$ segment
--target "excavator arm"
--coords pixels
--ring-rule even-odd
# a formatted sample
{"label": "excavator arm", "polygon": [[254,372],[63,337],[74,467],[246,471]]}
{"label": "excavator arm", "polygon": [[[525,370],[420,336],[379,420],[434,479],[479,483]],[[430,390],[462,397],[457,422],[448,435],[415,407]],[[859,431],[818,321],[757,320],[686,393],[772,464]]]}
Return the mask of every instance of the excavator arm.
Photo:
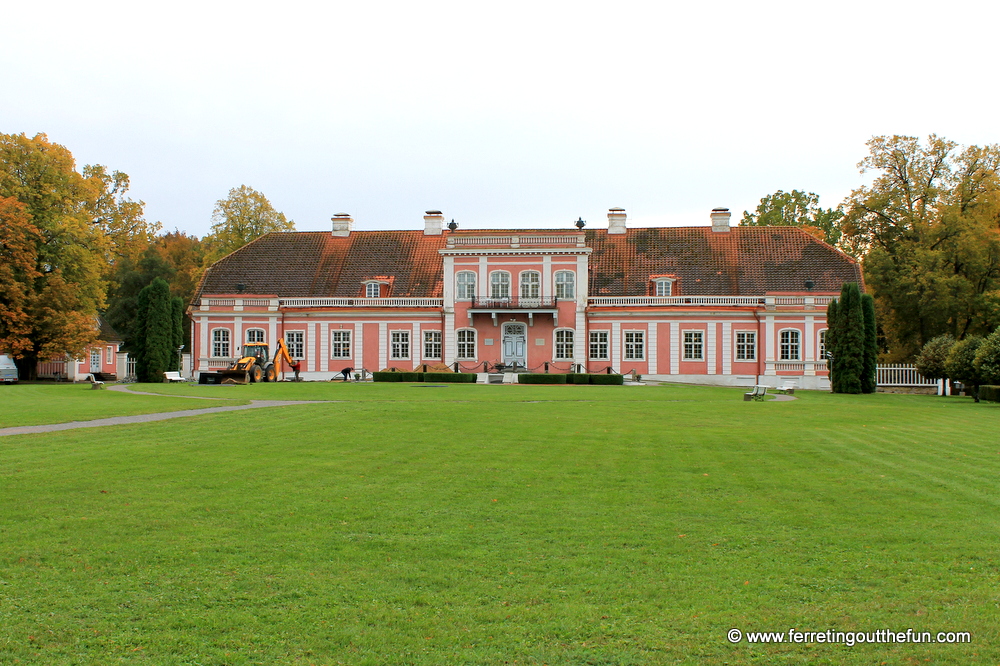
{"label": "excavator arm", "polygon": [[294,372],[296,377],[298,377],[300,362],[295,360],[291,357],[287,347],[283,339],[279,339],[277,345],[273,359],[277,369],[280,369],[280,363],[282,359],[289,365]]}

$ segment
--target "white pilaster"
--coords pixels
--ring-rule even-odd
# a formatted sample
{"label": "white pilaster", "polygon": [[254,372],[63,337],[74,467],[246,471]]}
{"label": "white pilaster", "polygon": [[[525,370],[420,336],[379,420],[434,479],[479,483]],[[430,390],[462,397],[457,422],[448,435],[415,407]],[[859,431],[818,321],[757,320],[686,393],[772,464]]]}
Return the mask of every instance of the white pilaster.
{"label": "white pilaster", "polygon": [[647,374],[657,374],[657,341],[658,325],[656,321],[648,323],[647,328],[646,352],[648,365]]}
{"label": "white pilaster", "polygon": [[706,323],[706,330],[707,338],[706,342],[707,352],[706,356],[707,366],[707,374],[712,375],[717,374],[717,355],[716,351],[717,325],[713,320]]}
{"label": "white pilaster", "polygon": [[412,326],[411,357],[415,368],[421,361],[423,354],[421,334],[421,326],[419,322],[414,322]]}
{"label": "white pilaster", "polygon": [[765,350],[765,375],[776,375],[775,365],[775,322],[773,313],[765,313],[765,338],[762,342],[763,349]]}
{"label": "white pilaster", "polygon": [[732,366],[731,368],[733,354],[732,353],[732,323],[726,322],[722,324],[722,375],[732,375]]}
{"label": "white pilaster", "polygon": [[[318,362],[317,370],[326,371],[330,369],[330,329],[329,322],[318,322],[318,336],[319,350],[317,358]],[[342,368],[336,368],[334,371],[340,370]]]}
{"label": "white pilaster", "polygon": [[385,369],[388,365],[388,325],[385,321],[378,324],[379,328],[379,365],[378,370]]}
{"label": "white pilaster", "polygon": [[354,328],[354,356],[353,363],[356,370],[360,372],[361,369],[364,368],[363,349],[363,323],[355,323]]}
{"label": "white pilaster", "polygon": [[680,350],[680,331],[679,322],[670,322],[670,374],[679,374]]}
{"label": "white pilaster", "polygon": [[611,332],[611,366],[615,371],[622,372],[621,363],[621,322],[613,322]]}
{"label": "white pilaster", "polygon": [[[455,363],[456,349],[455,316],[453,312],[446,312],[444,315],[444,328],[442,338],[443,349],[442,354],[443,362],[449,365]],[[482,257],[483,261],[485,261],[485,257]]]}
{"label": "white pilaster", "polygon": [[805,315],[804,340],[804,345],[805,375],[815,375],[815,366],[814,366],[816,350],[816,335],[814,323],[815,317],[812,315]]}
{"label": "white pilaster", "polygon": [[542,272],[541,297],[552,297],[555,295],[553,289],[551,255],[543,255],[542,260],[543,265]]}
{"label": "white pilaster", "polygon": [[276,351],[278,338],[277,333],[277,317],[274,316],[270,316],[268,326],[268,336],[267,341],[272,350]]}
{"label": "white pilaster", "polygon": [[443,256],[443,263],[444,274],[443,283],[443,307],[450,308],[454,307],[455,299],[455,283],[454,256]]}
{"label": "white pilaster", "polygon": [[209,343],[209,320],[207,316],[198,317],[200,330],[199,338],[198,367],[199,371],[207,370],[207,363],[200,359],[211,356],[211,349]]}
{"label": "white pilaster", "polygon": [[585,313],[578,309],[575,319],[574,348],[574,358],[576,363],[586,365],[588,361],[589,341],[589,335]]}
{"label": "white pilaster", "polygon": [[320,369],[319,362],[319,346],[317,343],[317,326],[315,322],[309,322],[306,327],[306,339],[304,343],[305,350],[313,350],[311,354],[307,351],[306,353],[309,358],[308,369],[312,371],[317,371]]}
{"label": "white pilaster", "polygon": [[233,320],[233,336],[232,347],[234,352],[234,356],[240,357],[242,353],[236,350],[241,350],[244,343],[244,337],[242,329],[242,316],[235,316]]}

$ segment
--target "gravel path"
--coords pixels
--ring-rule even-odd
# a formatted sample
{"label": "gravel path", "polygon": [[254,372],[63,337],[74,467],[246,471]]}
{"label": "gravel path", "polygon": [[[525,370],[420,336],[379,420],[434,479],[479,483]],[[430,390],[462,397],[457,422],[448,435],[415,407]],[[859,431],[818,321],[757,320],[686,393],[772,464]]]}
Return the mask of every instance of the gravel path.
{"label": "gravel path", "polygon": [[[90,428],[139,423],[143,423],[215,413],[284,406],[333,402],[340,401],[295,401],[255,400],[247,405],[211,407],[206,408],[138,415],[114,417],[87,421],[76,421],[65,423],[12,427],[0,429],[0,436],[42,433],[84,428]],[[127,386],[112,386],[110,390],[147,395],[163,395],[128,390]],[[201,397],[197,399],[218,400],[227,398],[208,398]]]}

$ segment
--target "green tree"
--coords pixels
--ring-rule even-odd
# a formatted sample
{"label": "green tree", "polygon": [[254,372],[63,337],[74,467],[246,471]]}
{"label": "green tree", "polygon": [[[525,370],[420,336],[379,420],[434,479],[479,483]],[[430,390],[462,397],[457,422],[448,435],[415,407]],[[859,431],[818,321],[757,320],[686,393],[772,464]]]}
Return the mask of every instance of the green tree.
{"label": "green tree", "polygon": [[209,263],[236,250],[262,235],[270,232],[294,230],[294,222],[286,219],[284,214],[275,210],[267,198],[261,193],[245,185],[230,190],[227,198],[217,201],[213,212],[211,232],[205,239],[210,249],[207,259]]}
{"label": "green tree", "polygon": [[855,394],[862,392],[862,376],[864,369],[865,325],[860,291],[857,283],[845,283],[842,287],[841,296],[835,310],[836,318],[833,353],[834,357],[833,376],[832,383],[834,392]]}
{"label": "green tree", "polygon": [[175,351],[173,358],[173,367],[169,369],[181,370],[180,364],[179,349],[183,346],[187,346],[185,343],[185,328],[184,324],[185,318],[184,312],[185,304],[181,297],[175,296],[170,300],[171,306],[172,336],[171,342],[172,347]]}
{"label": "green tree", "polygon": [[982,382],[978,371],[975,366],[976,353],[983,342],[983,338],[979,336],[971,336],[954,343],[945,361],[945,376],[951,379],[959,381],[972,388],[972,392],[975,402],[979,402],[978,389]]}
{"label": "green tree", "polygon": [[861,391],[866,394],[875,393],[877,386],[877,374],[878,352],[876,313],[874,299],[870,294],[861,294],[861,302],[864,325],[863,366],[861,377]]}
{"label": "green tree", "polygon": [[40,232],[31,222],[23,204],[14,198],[0,197],[0,352],[13,354],[17,356],[32,348],[31,336],[33,329],[29,311],[30,305],[30,288],[35,279],[40,277],[35,260],[35,250]]}
{"label": "green tree", "polygon": [[947,360],[955,344],[955,339],[950,333],[933,338],[924,345],[915,359],[915,365],[918,372],[927,379],[936,380],[948,378]]}
{"label": "green tree", "polygon": [[773,194],[763,197],[754,212],[745,211],[739,226],[796,226],[801,227],[816,237],[832,245],[838,245],[841,235],[839,224],[844,213],[838,209],[825,209],[820,206],[818,194],[795,190],[788,192],[779,190]]}
{"label": "green tree", "polygon": [[839,378],[835,370],[836,362],[836,352],[840,330],[841,321],[839,310],[839,303],[837,299],[834,299],[828,304],[826,316],[828,326],[825,339],[826,347],[828,373],[831,384],[831,390],[836,393],[840,392]]}
{"label": "green tree", "polygon": [[136,366],[137,378],[142,382],[159,382],[163,380],[163,372],[171,370],[175,367],[174,326],[169,286],[163,279],[157,278],[141,290],[138,296],[137,333],[134,345],[137,349],[137,362]]}
{"label": "green tree", "polygon": [[911,359],[931,338],[947,333],[959,338],[992,330],[1000,321],[1000,175],[1000,145],[962,147],[933,134],[924,145],[912,136],[877,136],[868,142],[870,154],[859,164],[861,171],[877,173],[872,184],[854,190],[844,204],[843,243],[855,256],[862,256],[865,281],[876,301],[893,360]]}
{"label": "green tree", "polygon": [[982,384],[1000,385],[1000,327],[985,338],[977,350],[974,362],[974,367],[978,374]]}

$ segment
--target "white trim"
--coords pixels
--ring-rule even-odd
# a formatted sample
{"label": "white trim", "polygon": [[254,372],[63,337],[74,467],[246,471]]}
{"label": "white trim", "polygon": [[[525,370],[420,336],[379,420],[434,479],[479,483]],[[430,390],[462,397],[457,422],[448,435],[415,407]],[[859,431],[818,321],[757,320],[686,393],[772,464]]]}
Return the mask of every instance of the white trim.
{"label": "white trim", "polygon": [[716,344],[717,322],[710,321],[706,323],[706,357],[707,365],[706,370],[708,375],[713,375],[717,374],[717,355]]}
{"label": "white trim", "polygon": [[[258,342],[267,343],[267,332],[265,329],[254,326],[254,327],[244,329],[243,334],[243,338],[244,344],[252,342]],[[263,340],[255,340],[253,341],[249,340],[249,333],[252,331],[260,331],[263,335]]]}
{"label": "white trim", "polygon": [[[533,268],[528,268],[518,272],[518,294],[517,298],[528,300],[540,299],[544,297],[544,294],[542,288],[542,272]],[[534,296],[530,295],[526,296],[522,295],[522,291],[524,284],[524,277],[529,274],[535,274],[538,278],[537,284],[538,290],[538,295]]]}
{"label": "white trim", "polygon": [[611,360],[611,368],[621,370],[621,341],[621,322],[612,322],[610,340]]}
{"label": "white trim", "polygon": [[[336,329],[328,328],[329,348],[329,354],[328,359],[332,361],[348,360],[353,358],[353,346],[354,340],[353,335],[354,331],[349,329]],[[347,334],[347,346],[348,356],[334,356],[333,352],[335,343],[333,339],[334,334]],[[343,344],[343,341],[339,341],[338,344]]]}
{"label": "white trim", "polygon": [[363,352],[364,346],[363,335],[364,327],[363,323],[357,322],[354,326],[355,337],[354,342],[354,362],[358,370],[364,368]]}
{"label": "white trim", "polygon": [[[606,361],[610,362],[612,356],[611,353],[612,329],[599,328],[601,329],[590,329],[588,332],[587,345],[587,352],[586,357],[588,361]],[[606,356],[602,357],[590,356],[591,347],[590,349],[590,336],[603,333],[606,336],[605,345],[607,352]],[[600,342],[596,344],[601,344]]]}
{"label": "white trim", "polygon": [[379,322],[379,368],[376,370],[381,370],[388,367],[388,322]]}
{"label": "white trim", "polygon": [[[676,278],[659,277],[650,279],[654,286],[652,297],[669,297],[674,296],[673,291],[673,285],[676,281]],[[664,294],[659,293],[661,284],[666,284],[668,293]]]}
{"label": "white trim", "polygon": [[[801,329],[792,327],[785,327],[777,331],[776,343],[778,348],[776,354],[777,362],[784,363],[794,362],[798,363],[803,361],[802,348],[802,341],[803,335]],[[781,352],[781,340],[782,334],[787,332],[795,332],[797,335],[795,346],[798,353],[793,357],[783,358]],[[794,344],[790,342],[789,345]]]}
{"label": "white trim", "polygon": [[[421,359],[425,361],[442,361],[443,359],[444,340],[443,331],[440,329],[423,329],[421,333]],[[437,342],[431,344],[437,344],[441,351],[437,356],[428,356],[426,352],[427,350],[427,342],[426,338],[428,334],[433,334],[436,333],[438,338]]]}
{"label": "white trim", "polygon": [[[635,361],[645,362],[648,358],[647,344],[648,336],[648,329],[625,329],[621,330],[622,358],[623,363]],[[642,336],[642,355],[637,358],[626,358],[626,339],[629,333],[633,334],[638,333]]]}
{"label": "white trim", "polygon": [[670,374],[675,375],[679,374],[680,353],[680,322],[672,321],[670,324]]}
{"label": "white trim", "polygon": [[732,330],[732,324],[729,322],[722,322],[722,375],[728,375],[732,374],[732,364],[734,352],[733,347],[734,338]]}
{"label": "white trim", "polygon": [[[577,332],[575,329],[568,327],[558,327],[553,330],[552,335],[552,360],[555,362],[576,361]],[[570,347],[571,353],[571,357],[567,358],[556,356],[559,344],[557,341],[557,334],[560,332],[569,332],[573,335],[573,340]]]}
{"label": "white trim", "polygon": [[[732,329],[732,336],[733,343],[732,354],[732,362],[737,363],[757,363],[759,359],[759,338],[758,331],[753,329]],[[739,359],[737,356],[739,349],[739,344],[737,340],[739,334],[752,334],[754,337],[753,350],[754,358],[746,359]]]}
{"label": "white trim", "polygon": [[452,303],[459,302],[471,302],[472,298],[463,297],[459,297],[460,287],[458,284],[458,278],[464,274],[470,274],[473,278],[472,290],[474,296],[478,294],[479,282],[476,271],[462,268],[462,270],[455,271],[454,276],[454,284],[453,297],[451,300]]}
{"label": "white trim", "polygon": [[552,263],[552,257],[546,254],[542,258],[541,282],[540,287],[540,296],[542,297],[554,295]]}
{"label": "white trim", "polygon": [[[478,335],[478,331],[472,327],[462,327],[456,329],[455,333],[456,347],[456,353],[455,358],[459,361],[474,361],[478,360],[478,344],[479,340]],[[473,334],[473,356],[458,356],[458,348],[459,344],[469,344],[467,343],[460,343],[458,339],[460,333],[471,331]]]}
{"label": "white trim", "polygon": [[[230,328],[223,326],[218,326],[210,330],[210,343],[211,347],[205,351],[211,352],[206,356],[209,358],[231,358],[234,351],[233,344],[233,332]],[[226,343],[228,347],[228,354],[215,354],[215,346],[216,342],[215,335],[216,331],[225,331],[228,335],[228,339]]]}
{"label": "white trim", "polygon": [[[296,360],[304,359],[308,350],[308,340],[305,329],[285,329],[283,332],[283,337],[290,356]],[[288,341],[288,337],[289,333],[298,333],[302,334],[302,356],[295,356],[292,352],[292,348]]]}
{"label": "white trim", "polygon": [[[699,329],[688,328],[680,331],[682,339],[681,341],[682,351],[682,360],[685,362],[706,362],[706,332],[705,328]],[[686,333],[698,333],[701,337],[700,348],[702,356],[698,358],[693,357],[689,358],[685,354],[683,349],[686,344]]]}
{"label": "white trim", "polygon": [[647,374],[656,374],[657,370],[658,352],[657,348],[658,330],[658,322],[652,321],[647,324],[648,333],[647,352]]}
{"label": "white trim", "polygon": [[[413,359],[412,341],[411,337],[413,332],[412,329],[400,329],[398,328],[389,330],[389,362],[409,361]],[[393,342],[392,338],[394,334],[406,334],[406,356],[393,356],[392,351],[392,346]],[[403,345],[401,336],[398,344]]]}
{"label": "white trim", "polygon": [[[511,298],[511,272],[504,270],[491,270],[489,273],[489,298],[496,299]],[[495,295],[493,289],[494,283],[492,277],[498,274],[502,274],[507,276],[507,295]],[[503,286],[499,282],[497,286]]]}

